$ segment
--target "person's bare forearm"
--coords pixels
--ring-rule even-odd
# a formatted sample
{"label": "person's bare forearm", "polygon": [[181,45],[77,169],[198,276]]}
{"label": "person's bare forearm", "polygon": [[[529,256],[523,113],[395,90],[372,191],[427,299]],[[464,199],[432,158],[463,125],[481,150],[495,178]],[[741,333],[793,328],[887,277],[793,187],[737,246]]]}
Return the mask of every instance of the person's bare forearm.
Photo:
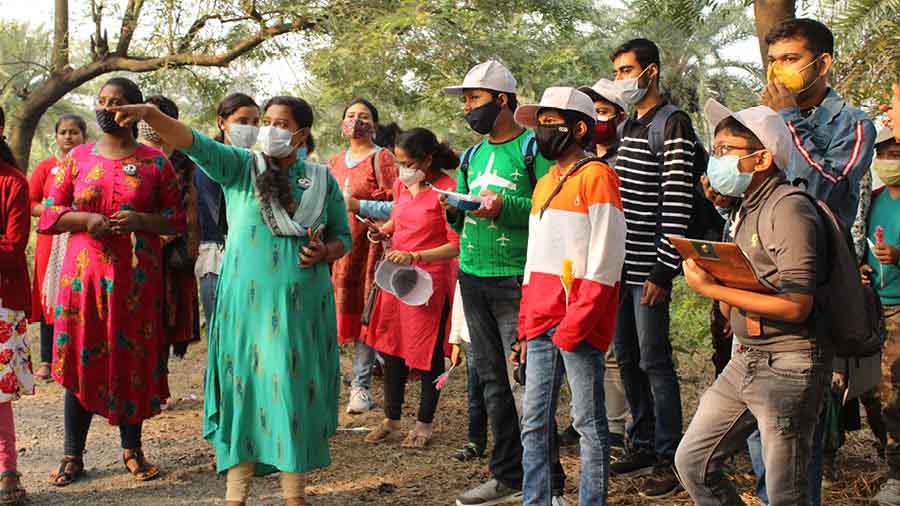
{"label": "person's bare forearm", "polygon": [[459,253],[459,249],[457,245],[449,242],[441,246],[434,248],[415,252],[418,256],[420,261],[429,262],[439,261],[451,259],[457,257]]}
{"label": "person's bare forearm", "polygon": [[53,227],[57,232],[82,232],[87,230],[87,219],[94,213],[82,212],[74,212],[68,212],[59,217]]}
{"label": "person's bare forearm", "polygon": [[776,320],[798,323],[806,320],[812,308],[812,296],[797,294],[775,295],[764,294],[718,285],[713,285],[705,289],[703,295],[728,305],[739,308],[747,312]]}

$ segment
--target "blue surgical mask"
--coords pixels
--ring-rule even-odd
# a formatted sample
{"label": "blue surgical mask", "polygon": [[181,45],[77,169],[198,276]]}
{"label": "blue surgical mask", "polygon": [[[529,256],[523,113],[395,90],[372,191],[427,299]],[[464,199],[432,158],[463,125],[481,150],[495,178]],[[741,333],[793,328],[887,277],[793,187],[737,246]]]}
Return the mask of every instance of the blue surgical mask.
{"label": "blue surgical mask", "polygon": [[750,185],[754,172],[749,172],[745,173],[740,171],[738,165],[740,160],[747,157],[755,155],[755,153],[741,157],[730,155],[718,157],[712,155],[709,159],[707,167],[707,174],[710,184],[714,190],[723,195],[733,197],[742,197]]}

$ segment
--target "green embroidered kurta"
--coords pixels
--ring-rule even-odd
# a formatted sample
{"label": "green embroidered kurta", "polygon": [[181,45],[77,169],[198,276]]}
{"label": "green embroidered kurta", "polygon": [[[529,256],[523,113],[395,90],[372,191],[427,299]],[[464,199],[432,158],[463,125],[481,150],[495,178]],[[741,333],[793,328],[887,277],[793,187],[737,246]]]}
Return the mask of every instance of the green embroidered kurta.
{"label": "green embroidered kurta", "polygon": [[[298,267],[300,248],[309,242],[304,238],[274,236],[263,221],[251,177],[251,151],[220,144],[195,131],[193,145],[185,151],[209,176],[223,187],[229,226],[214,315],[210,324],[204,412],[204,436],[215,448],[219,473],[243,462],[255,462],[257,476],[277,472],[304,472],[330,465],[329,439],[336,431],[340,379],[334,298],[328,265],[321,263],[306,269]],[[325,240],[339,239],[349,252],[351,238],[344,201],[338,183],[329,174],[327,195],[322,220]],[[305,176],[305,161],[299,160],[288,169],[295,199],[299,202],[303,192],[297,181]]]}

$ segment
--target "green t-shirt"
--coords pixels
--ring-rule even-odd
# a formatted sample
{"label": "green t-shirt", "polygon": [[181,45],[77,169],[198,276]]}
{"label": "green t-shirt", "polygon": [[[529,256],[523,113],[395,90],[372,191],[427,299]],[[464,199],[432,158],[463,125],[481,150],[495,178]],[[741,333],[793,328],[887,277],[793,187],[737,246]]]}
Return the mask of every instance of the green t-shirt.
{"label": "green t-shirt", "polygon": [[[487,139],[481,142],[470,158],[466,182],[462,170],[457,170],[457,191],[476,195],[488,188],[503,195],[503,202],[500,215],[493,220],[472,217],[467,213],[456,213],[452,226],[460,235],[460,247],[459,264],[462,271],[473,276],[486,277],[514,276],[523,274],[527,251],[528,225],[532,202],[531,198],[533,190],[525,165],[525,155],[528,141],[535,134],[526,130],[513,140],[498,144],[490,143]],[[536,181],[546,174],[553,163],[536,153],[534,163]],[[536,142],[533,148],[536,152]]]}
{"label": "green t-shirt", "polygon": [[[873,244],[877,243],[876,230],[879,225],[884,228],[884,242],[895,246],[900,244],[900,199],[892,199],[890,192],[886,188],[873,199],[868,220],[868,238]],[[900,305],[900,268],[896,265],[880,265],[869,247],[866,263],[872,267],[874,271],[871,278],[872,284],[884,305]],[[884,284],[882,288],[882,271],[883,272]]]}

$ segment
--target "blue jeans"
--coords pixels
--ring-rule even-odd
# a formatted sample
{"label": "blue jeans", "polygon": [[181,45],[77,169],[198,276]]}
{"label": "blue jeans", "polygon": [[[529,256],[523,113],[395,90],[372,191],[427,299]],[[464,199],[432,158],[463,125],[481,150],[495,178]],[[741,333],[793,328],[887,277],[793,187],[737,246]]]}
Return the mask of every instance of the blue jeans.
{"label": "blue jeans", "polygon": [[[814,435],[812,451],[808,467],[808,498],[810,506],[821,506],[821,498],[822,477],[824,460],[825,434],[824,411],[818,421]],[[757,477],[756,495],[764,505],[768,506],[769,498],[766,489],[766,471],[762,454],[762,445],[760,433],[758,429],[747,438],[747,444],[754,472]]]}
{"label": "blue jeans", "polygon": [[604,397],[605,353],[582,341],[573,352],[562,350],[551,341],[555,328],[528,342],[526,365],[526,386],[523,407],[522,433],[523,455],[523,506],[550,506],[553,490],[551,463],[558,457],[558,447],[554,443],[556,429],[552,422],[555,418],[560,390],[564,375],[568,380],[572,395],[573,424],[580,436],[581,474],[579,496],[579,505],[606,505],[607,496],[609,451],[607,422]]}
{"label": "blue jeans", "polygon": [[[518,321],[521,296],[521,276],[497,277],[477,277],[460,271],[458,276],[467,324],[469,329],[475,368],[483,390],[484,402],[493,438],[493,446],[490,462],[490,472],[495,479],[506,486],[517,490],[522,488],[522,444],[519,417],[510,383],[508,359],[512,344],[518,340]],[[557,455],[552,465],[553,489],[560,496],[564,488],[565,475]],[[558,446],[555,436],[553,445]]]}
{"label": "blue jeans", "polygon": [[467,389],[468,399],[468,441],[483,449],[487,443],[487,413],[484,400],[484,389],[478,376],[474,363],[473,351],[470,344],[466,344]]}
{"label": "blue jeans", "polygon": [[351,386],[355,388],[361,388],[370,389],[372,381],[372,370],[375,364],[376,358],[376,353],[374,349],[358,339],[354,345],[353,372],[353,377],[351,381]]}
{"label": "blue jeans", "polygon": [[628,431],[628,437],[636,449],[653,450],[657,456],[667,460],[673,459],[682,434],[682,414],[679,384],[672,356],[672,349],[669,336],[669,300],[654,306],[640,304],[642,287],[627,286],[622,289],[618,312],[614,348],[620,371],[626,398],[631,411],[633,421]]}
{"label": "blue jeans", "polygon": [[209,327],[209,323],[212,319],[215,309],[217,293],[218,274],[212,273],[207,273],[200,278],[200,295],[204,313],[207,324],[207,330]]}

